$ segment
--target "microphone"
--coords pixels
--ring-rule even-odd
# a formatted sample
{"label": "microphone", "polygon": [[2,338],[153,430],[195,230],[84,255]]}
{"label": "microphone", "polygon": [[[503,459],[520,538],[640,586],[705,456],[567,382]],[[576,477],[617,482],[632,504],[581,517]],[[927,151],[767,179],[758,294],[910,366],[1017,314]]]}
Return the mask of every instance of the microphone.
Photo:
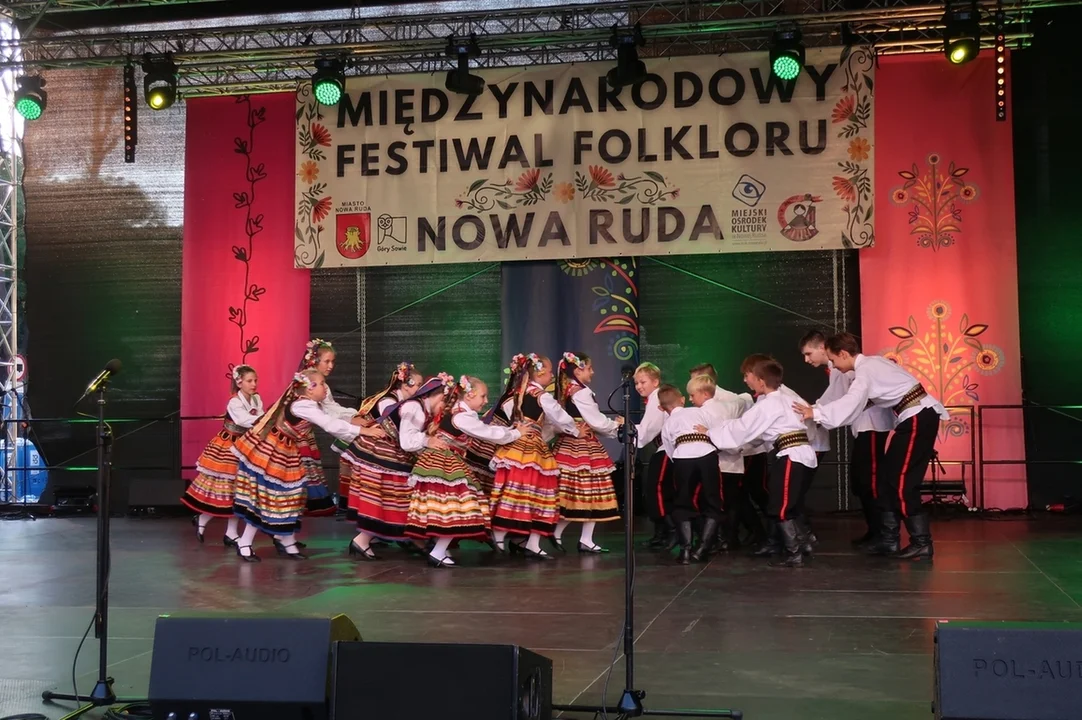
{"label": "microphone", "polygon": [[101,372],[90,382],[77,404],[90,395],[99,391],[102,385],[107,382],[114,375],[119,374],[123,365],[119,359],[114,358],[109,361]]}
{"label": "microphone", "polygon": [[627,380],[633,378],[635,371],[635,367],[630,364],[626,364],[621,367],[621,376],[623,380]]}

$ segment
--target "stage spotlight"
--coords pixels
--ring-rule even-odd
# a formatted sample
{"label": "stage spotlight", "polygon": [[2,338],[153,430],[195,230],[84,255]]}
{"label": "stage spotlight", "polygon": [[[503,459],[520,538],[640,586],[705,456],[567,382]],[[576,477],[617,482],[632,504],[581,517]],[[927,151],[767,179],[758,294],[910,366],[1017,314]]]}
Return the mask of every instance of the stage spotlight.
{"label": "stage spotlight", "polygon": [[607,73],[606,78],[609,85],[615,89],[636,85],[646,78],[647,74],[645,64],[639,59],[637,48],[645,45],[645,41],[640,24],[636,24],[631,30],[621,33],[616,25],[613,26],[609,44],[617,50],[617,66]]}
{"label": "stage spotlight", "polygon": [[481,57],[481,51],[475,35],[471,34],[468,40],[456,41],[454,35],[448,36],[445,56],[457,60],[457,67],[447,72],[445,87],[449,91],[470,96],[480,96],[484,91],[486,83],[482,77],[470,74],[469,69],[469,58]]}
{"label": "stage spotlight", "polygon": [[316,70],[311,79],[314,96],[319,104],[331,106],[338,104],[344,92],[345,78],[344,68],[346,64],[339,58],[320,58],[315,61]]}
{"label": "stage spotlight", "polygon": [[42,115],[47,105],[47,92],[43,89],[46,83],[43,77],[37,76],[23,76],[16,79],[17,88],[14,95],[16,109],[21,116],[27,120],[36,120]]}
{"label": "stage spotlight", "polygon": [[775,76],[784,81],[796,80],[805,64],[806,54],[805,47],[802,40],[802,33],[797,26],[778,29],[774,32],[769,53],[769,57],[772,71]]}
{"label": "stage spotlight", "polygon": [[980,14],[975,0],[972,1],[970,8],[963,9],[953,9],[950,2],[947,3],[946,10],[942,20],[944,26],[944,52],[949,62],[956,65],[967,63],[976,58],[979,53],[981,32],[980,23]]}
{"label": "stage spotlight", "polygon": [[133,65],[127,64],[123,70],[124,104],[123,108],[124,116],[124,153],[126,163],[134,163],[135,159],[137,140],[137,103],[135,69]]}
{"label": "stage spotlight", "polygon": [[995,18],[996,105],[996,120],[1001,122],[1006,121],[1007,116],[1006,99],[1007,90],[1006,73],[1006,50],[1005,27],[1005,16],[1003,10],[998,9]]}
{"label": "stage spotlight", "polygon": [[144,77],[144,99],[148,106],[155,110],[163,110],[173,105],[177,96],[178,69],[171,55],[165,55],[153,56],[147,53],[144,57],[143,65]]}

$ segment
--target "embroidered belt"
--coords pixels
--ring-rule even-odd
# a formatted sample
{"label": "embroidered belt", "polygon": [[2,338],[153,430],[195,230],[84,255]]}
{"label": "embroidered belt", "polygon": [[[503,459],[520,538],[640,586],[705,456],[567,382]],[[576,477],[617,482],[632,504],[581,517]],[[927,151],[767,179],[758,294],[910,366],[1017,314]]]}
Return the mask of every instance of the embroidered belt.
{"label": "embroidered belt", "polygon": [[241,426],[229,421],[224,421],[224,429],[228,432],[237,435],[242,435],[247,432],[247,428]]}
{"label": "embroidered belt", "polygon": [[273,431],[297,441],[300,440],[300,435],[292,428],[284,424],[276,424]]}
{"label": "embroidered belt", "polygon": [[449,447],[451,451],[460,456],[464,456],[467,451],[467,444],[469,437],[464,434],[456,436],[444,430],[440,429],[435,433],[436,437],[444,441]]}
{"label": "embroidered belt", "polygon": [[779,452],[785,450],[796,447],[810,445],[808,435],[806,431],[801,430],[784,433],[778,436],[773,444],[775,452]]}
{"label": "embroidered belt", "polygon": [[909,409],[919,406],[923,398],[927,396],[927,392],[920,383],[908,391],[893,408],[893,411],[897,416]]}
{"label": "embroidered belt", "polygon": [[700,433],[691,433],[676,437],[675,444],[678,448],[678,446],[689,443],[698,442],[710,443],[710,439],[707,435]]}

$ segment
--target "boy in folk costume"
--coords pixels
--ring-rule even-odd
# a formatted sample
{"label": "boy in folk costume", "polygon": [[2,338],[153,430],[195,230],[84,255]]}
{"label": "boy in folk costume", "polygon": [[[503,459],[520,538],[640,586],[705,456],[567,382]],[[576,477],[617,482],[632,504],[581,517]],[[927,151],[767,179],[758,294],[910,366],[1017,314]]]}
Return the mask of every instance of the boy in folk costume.
{"label": "boy in folk costume", "polygon": [[[882,461],[890,432],[894,426],[894,415],[889,409],[872,406],[865,409],[851,426],[854,441],[850,462],[850,474],[853,492],[860,502],[867,528],[866,534],[853,540],[852,544],[863,547],[875,546],[878,541],[879,512],[876,503],[874,477]],[[854,371],[843,373],[830,363],[825,347],[826,336],[818,330],[811,330],[800,341],[800,350],[806,362],[814,367],[824,367],[829,369],[829,387],[815,404],[827,404],[845,395],[854,376]]]}
{"label": "boy in folk costume", "polygon": [[560,520],[554,533],[553,542],[559,550],[564,551],[561,539],[563,532],[571,522],[583,523],[578,548],[580,553],[604,553],[609,551],[593,542],[593,533],[597,522],[616,520],[620,518],[612,477],[616,468],[597,436],[615,438],[624,419],[612,420],[601,413],[593,392],[589,387],[594,372],[591,360],[585,353],[564,352],[558,367],[556,394],[569,416],[575,420],[578,436],[562,434],[557,438],[553,450],[559,473]]}
{"label": "boy in folk costume", "polygon": [[[419,390],[411,406],[424,408],[425,416],[413,411],[404,411],[400,431],[402,445],[407,448],[419,448],[417,459],[409,479],[412,495],[406,525],[406,534],[412,538],[434,542],[427,561],[434,567],[451,567],[456,564],[448,551],[455,540],[470,539],[489,543],[491,530],[488,498],[464,459],[467,438],[475,437],[497,445],[506,445],[522,437],[519,429],[485,424],[476,413],[487,403],[487,386],[476,377],[462,376],[457,383],[448,375],[442,373]],[[429,435],[443,442],[443,446],[428,445]]]}
{"label": "boy in folk costume", "polygon": [[[471,435],[467,441],[465,459],[476,479],[482,486],[490,500],[494,500],[493,494],[494,486],[494,473],[490,465],[498,445]],[[525,354],[516,354],[512,359],[510,367],[505,371],[508,375],[508,381],[504,390],[489,412],[484,415],[481,422],[500,428],[509,428],[512,424],[509,414],[505,409],[513,406],[512,399],[516,391],[515,380],[515,367],[521,367],[525,360]]]}
{"label": "boy in folk costume", "polygon": [[670,513],[675,489],[672,484],[672,464],[660,444],[660,436],[667,414],[661,409],[658,399],[658,392],[661,385],[661,371],[655,364],[646,362],[639,365],[634,374],[635,389],[647,402],[641,421],[636,427],[636,443],[638,451],[653,445],[655,450],[650,458],[642,488],[646,511],[654,527],[654,536],[645,543],[649,547],[657,549],[663,548],[671,550],[677,542],[675,524]]}
{"label": "boy in folk costume", "polygon": [[[684,396],[672,385],[661,385],[658,395],[660,406],[668,415],[662,430],[661,442],[666,454],[672,460],[675,491],[673,514],[681,547],[677,562],[686,565],[691,559],[700,560],[706,559],[715,541],[718,526],[722,517],[721,492],[721,480],[716,450],[703,431],[696,429],[709,423],[709,416],[701,408],[684,408]],[[692,551],[692,519],[702,516],[703,522],[700,546]]]}
{"label": "boy in folk costume", "polygon": [[[764,535],[761,523],[743,489],[744,459],[739,451],[718,450],[717,454],[721,479],[722,504],[724,509],[724,519],[717,531],[717,549],[723,551],[736,550],[739,546],[739,527],[742,521],[752,533],[757,543],[761,541]],[[696,375],[687,383],[687,390],[693,405],[707,413],[713,422],[739,418],[745,410],[745,403],[733,393],[731,398],[717,399],[716,384],[709,375]]]}
{"label": "boy in folk costume", "polygon": [[[309,478],[307,506],[306,514],[316,516],[329,515],[335,513],[335,507],[323,472],[321,455],[314,434],[309,432],[301,440],[300,446],[301,460]],[[337,354],[330,342],[316,338],[306,343],[306,350],[300,365],[300,370],[315,369],[326,379],[333,371]],[[325,398],[321,403],[321,410],[329,416],[349,422],[353,419],[355,411],[337,404],[328,385]]]}
{"label": "boy in folk costume", "polygon": [[528,537],[523,547],[529,559],[552,560],[552,556],[540,549],[540,537],[551,537],[558,521],[558,486],[559,468],[543,436],[547,426],[576,437],[579,432],[575,422],[544,387],[554,378],[550,359],[531,353],[525,357],[513,375],[516,391],[512,399],[504,403],[504,410],[516,422],[521,422],[527,430],[518,440],[497,450],[490,465],[495,472],[492,508],[492,523],[495,547],[504,552],[508,533]]}
{"label": "boy in folk costume", "polygon": [[263,412],[263,402],[257,393],[258,377],[254,368],[248,365],[239,365],[232,369],[231,398],[227,405],[224,427],[210,442],[197,461],[196,466],[198,474],[186,490],[181,500],[184,505],[197,512],[197,539],[203,544],[205,529],[212,517],[229,518],[222,543],[227,547],[236,546],[239,519],[233,514],[234,485],[237,472],[238,460],[231,450],[235,441],[257,422]]}
{"label": "boy in folk costume", "polygon": [[791,515],[797,508],[799,490],[812,470],[817,466],[817,457],[809,441],[806,424],[799,418],[790,415],[793,403],[791,394],[781,392],[783,373],[782,366],[772,359],[756,361],[745,381],[759,398],[739,419],[716,422],[710,426],[695,428],[701,432],[707,432],[711,441],[719,450],[737,450],[751,443],[770,445],[772,457],[769,466],[769,496],[767,512],[774,520],[784,551],[784,557],[770,564],[791,567],[800,567],[803,563],[799,530]]}
{"label": "boy in folk costume", "polygon": [[[411,495],[407,481],[414,462],[413,455],[400,448],[395,422],[383,425],[387,433],[379,436],[359,436],[351,443],[336,442],[333,449],[340,454],[341,463],[349,467],[348,516],[356,520],[358,533],[348,547],[349,556],[363,560],[377,559],[370,545],[375,538],[401,542],[406,542],[404,528]],[[393,407],[413,396],[424,380],[411,363],[403,362],[395,368],[387,388],[363,401],[353,421],[367,427],[373,425]]]}
{"label": "boy in folk costume", "polygon": [[[880,541],[869,552],[905,559],[931,558],[934,552],[928,516],[922,511],[921,486],[933,454],[940,421],[949,419],[949,414],[938,400],[929,395],[917,379],[898,365],[882,357],[861,355],[858,340],[847,332],[827,339],[826,354],[835,367],[843,372],[855,371],[846,394],[834,402],[810,407],[805,404],[794,404],[793,409],[803,418],[811,419],[826,428],[839,427],[856,421],[868,405],[891,409],[895,416],[895,426],[874,485],[880,511]],[[899,515],[903,518],[910,537],[910,544],[899,552]]]}
{"label": "boy in folk costume", "polygon": [[314,368],[296,374],[283,396],[256,424],[234,443],[232,450],[239,462],[234,497],[234,513],[249,524],[237,542],[237,554],[248,562],[259,561],[252,549],[252,543],[259,530],[271,535],[278,553],[291,559],[305,559],[295,538],[305,507],[309,477],[301,461],[301,440],[316,425],[339,439],[351,440],[359,434],[378,435],[384,433],[379,427],[363,428],[326,414],[320,405],[327,392],[323,375]]}

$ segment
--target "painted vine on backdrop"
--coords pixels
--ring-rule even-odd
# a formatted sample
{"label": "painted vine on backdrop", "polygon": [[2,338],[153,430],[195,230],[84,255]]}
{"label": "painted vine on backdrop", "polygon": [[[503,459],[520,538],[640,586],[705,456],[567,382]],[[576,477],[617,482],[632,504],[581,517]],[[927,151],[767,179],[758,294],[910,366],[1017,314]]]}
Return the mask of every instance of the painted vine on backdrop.
{"label": "painted vine on backdrop", "polygon": [[[962,314],[955,332],[948,324],[952,311],[948,303],[936,300],[927,307],[927,314],[932,323],[932,328],[921,330],[914,316],[909,316],[906,326],[892,326],[887,330],[900,341],[892,348],[884,350],[880,354],[912,372],[922,383],[927,391],[949,407],[971,405],[979,402],[979,385],[977,375],[990,376],[999,373],[1003,368],[1005,360],[1003,350],[996,346],[984,344],[980,338],[990,329],[988,324],[971,322],[968,314]],[[941,422],[941,437],[962,436],[970,430],[967,422],[969,411],[959,408],[949,409],[952,418]]]}
{"label": "painted vine on backdrop", "polygon": [[[267,178],[265,163],[255,163],[254,156],[256,144],[256,128],[265,121],[266,108],[262,106],[254,109],[249,96],[240,96],[236,102],[244,107],[246,113],[247,137],[240,136],[234,137],[234,152],[245,157],[244,179],[247,190],[233,193],[234,207],[244,212],[244,230],[247,245],[232,245],[231,250],[232,257],[245,265],[240,305],[228,307],[229,321],[237,326],[239,333],[239,349],[242,364],[248,364],[248,356],[259,351],[259,335],[247,336],[249,317],[249,304],[258,302],[268,289],[252,281],[252,262],[256,236],[263,231],[264,214],[255,212],[258,184]],[[234,364],[229,363],[226,375],[231,378]]]}
{"label": "painted vine on backdrop", "polygon": [[911,235],[916,235],[918,247],[936,250],[953,246],[962,231],[962,210],[960,203],[973,203],[979,196],[977,186],[967,183],[964,179],[969,172],[968,168],[958,167],[952,160],[944,173],[941,169],[941,155],[933,152],[926,157],[927,169],[922,173],[914,162],[910,169],[897,172],[906,181],[902,186],[893,190],[891,196],[894,203],[900,206],[911,206],[908,219]]}
{"label": "painted vine on backdrop", "polygon": [[325,229],[321,223],[327,218],[333,208],[331,196],[327,195],[327,182],[319,182],[319,162],[326,158],[325,148],[331,147],[331,134],[325,124],[321,109],[312,92],[311,83],[301,83],[295,93],[300,104],[295,117],[298,127],[299,154],[305,156],[298,169],[298,175],[309,188],[303,192],[297,207],[295,222],[295,236],[298,241],[295,250],[295,266],[317,269],[324,265],[325,253],[321,246],[321,237]]}
{"label": "painted vine on backdrop", "polygon": [[608,354],[620,361],[631,361],[638,351],[638,339],[639,333],[638,316],[637,258],[627,258],[575,259],[558,261],[561,270],[569,276],[599,283],[590,287],[596,297],[591,309],[602,318],[593,329],[593,334],[614,333],[608,347]]}
{"label": "painted vine on backdrop", "polygon": [[832,111],[832,124],[841,126],[836,136],[848,140],[848,160],[837,163],[842,173],[832,178],[834,191],[841,200],[847,203],[843,208],[846,218],[846,228],[842,235],[842,240],[846,248],[861,248],[873,246],[875,240],[872,178],[868,161],[871,155],[874,133],[871,127],[874,83],[870,74],[875,62],[874,51],[862,46],[843,50],[841,58],[846,81],[842,88],[843,95]]}

